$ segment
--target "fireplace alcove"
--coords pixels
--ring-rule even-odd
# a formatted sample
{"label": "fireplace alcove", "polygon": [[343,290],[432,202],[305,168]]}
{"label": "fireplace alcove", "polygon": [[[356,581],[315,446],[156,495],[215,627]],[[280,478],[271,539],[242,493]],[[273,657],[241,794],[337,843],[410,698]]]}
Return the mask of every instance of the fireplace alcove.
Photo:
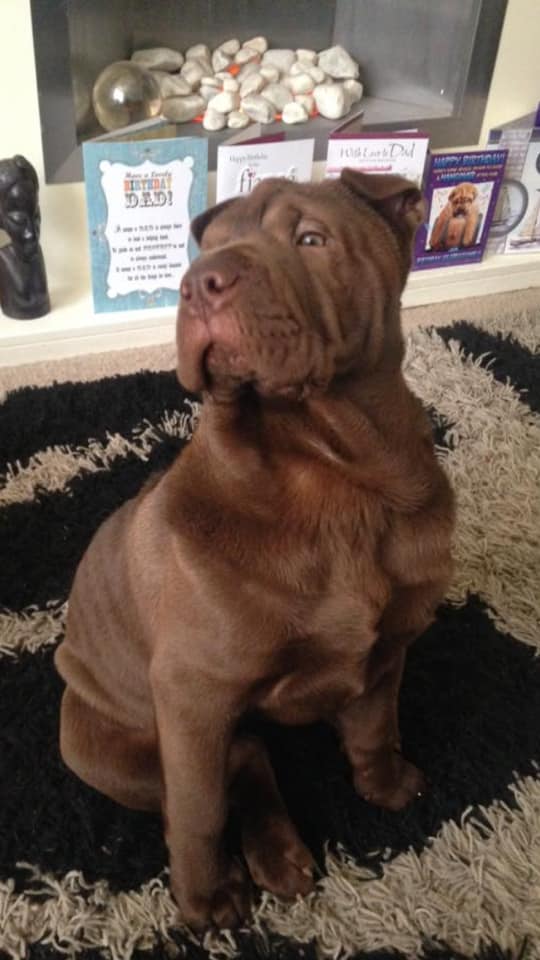
{"label": "fireplace alcove", "polygon": [[[437,3],[432,0],[272,0],[105,0],[30,0],[46,180],[54,184],[82,179],[81,141],[103,134],[90,108],[91,89],[99,72],[111,61],[128,58],[135,48],[163,45],[183,50],[200,41],[213,47],[235,35],[242,41],[258,34],[266,35],[272,47],[307,47],[319,50],[340,42],[360,64],[365,93],[361,103],[352,108],[351,116],[363,109],[363,127],[378,130],[414,126],[428,132],[433,148],[477,143],[508,0],[462,0],[452,3]],[[283,128],[288,138],[315,136],[315,159],[325,157],[327,137],[338,123],[320,118],[289,128],[274,123],[263,128],[269,135]],[[208,135],[199,124],[168,125],[169,136],[205,135],[208,139],[210,166],[214,166],[217,145],[232,134],[230,130]]]}

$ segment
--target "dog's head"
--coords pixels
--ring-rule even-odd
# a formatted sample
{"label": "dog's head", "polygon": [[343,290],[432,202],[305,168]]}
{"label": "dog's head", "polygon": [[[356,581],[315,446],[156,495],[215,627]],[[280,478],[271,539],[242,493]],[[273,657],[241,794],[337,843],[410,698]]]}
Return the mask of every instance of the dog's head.
{"label": "dog's head", "polygon": [[452,208],[452,215],[455,217],[465,217],[469,214],[472,207],[476,200],[478,192],[474,184],[466,182],[462,182],[454,187],[449,195],[449,202]]}
{"label": "dog's head", "polygon": [[217,397],[229,396],[248,384],[261,396],[301,399],[314,390],[325,390],[332,381],[353,371],[376,370],[382,363],[400,365],[402,349],[398,304],[409,268],[413,234],[424,216],[423,198],[415,185],[396,176],[367,175],[346,169],[339,180],[318,184],[297,184],[279,179],[264,180],[248,197],[226,201],[196,218],[191,227],[202,252],[183,278],[177,330],[179,379],[189,391],[208,390]]}

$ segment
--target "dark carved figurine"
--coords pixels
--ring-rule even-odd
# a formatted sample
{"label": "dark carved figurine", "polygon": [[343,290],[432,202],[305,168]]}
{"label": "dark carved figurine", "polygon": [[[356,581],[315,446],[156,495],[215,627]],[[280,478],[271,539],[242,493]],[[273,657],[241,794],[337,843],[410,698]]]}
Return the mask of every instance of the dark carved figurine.
{"label": "dark carved figurine", "polygon": [[11,242],[4,246],[0,246],[0,307],[4,314],[15,319],[34,319],[50,312],[50,304],[44,260],[39,241],[40,229],[39,188],[38,179],[34,168],[22,155],[0,161],[0,229],[5,231]]}

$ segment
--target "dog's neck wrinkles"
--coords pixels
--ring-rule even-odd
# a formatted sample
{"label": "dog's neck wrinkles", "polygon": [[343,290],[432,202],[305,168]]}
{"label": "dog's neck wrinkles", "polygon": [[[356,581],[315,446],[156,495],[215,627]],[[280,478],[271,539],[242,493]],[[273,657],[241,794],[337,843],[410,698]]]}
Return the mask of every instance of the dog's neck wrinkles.
{"label": "dog's neck wrinkles", "polygon": [[343,481],[377,494],[393,508],[410,512],[431,496],[431,471],[422,454],[422,429],[418,429],[419,419],[418,404],[406,387],[400,369],[391,375],[387,373],[365,377],[361,383],[343,384],[300,403],[267,401],[216,403],[209,399],[205,405],[198,429],[201,444],[210,444],[216,481],[225,488],[227,478],[234,474],[236,481],[242,480],[255,498],[271,484],[294,483],[295,476],[309,468],[316,483],[317,466],[337,472]]}

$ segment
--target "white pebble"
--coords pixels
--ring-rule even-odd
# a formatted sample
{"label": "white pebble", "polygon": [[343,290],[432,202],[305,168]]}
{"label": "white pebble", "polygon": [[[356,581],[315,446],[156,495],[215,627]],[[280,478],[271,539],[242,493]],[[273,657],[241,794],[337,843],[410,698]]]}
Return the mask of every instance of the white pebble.
{"label": "white pebble", "polygon": [[281,74],[280,70],[276,67],[271,65],[264,65],[260,67],[260,73],[268,83],[275,83],[279,81]]}
{"label": "white pebble", "polygon": [[[208,87],[213,87],[218,90],[220,90],[223,88],[223,84],[220,79],[213,75],[209,75],[201,77],[201,85],[204,85]],[[231,75],[227,72],[225,77],[229,78]]]}
{"label": "white pebble", "polygon": [[260,67],[259,62],[255,61],[252,61],[245,64],[240,70],[237,75],[237,79],[241,82],[249,76],[256,73],[259,73]]}
{"label": "white pebble", "polygon": [[170,72],[179,70],[182,66],[184,62],[184,56],[178,51],[163,47],[157,47],[146,49],[138,50],[133,53],[131,58],[132,62],[136,63],[140,66],[148,69],[159,70]]}
{"label": "white pebble", "polygon": [[309,117],[308,113],[303,105],[298,102],[290,102],[285,105],[282,114],[282,119],[284,123],[290,124],[294,124],[307,121]]}
{"label": "white pebble", "polygon": [[215,73],[220,71],[224,71],[231,62],[232,58],[228,55],[220,48],[217,48],[212,55],[212,67]]}
{"label": "white pebble", "polygon": [[269,49],[264,53],[262,61],[264,66],[269,65],[275,66],[284,73],[288,73],[296,59],[296,55],[293,50],[287,49]]}
{"label": "white pebble", "polygon": [[245,47],[249,47],[257,51],[261,54],[265,53],[268,48],[268,42],[264,36],[258,36],[244,42],[243,45]]}
{"label": "white pebble", "polygon": [[167,119],[177,123],[189,122],[204,112],[206,108],[206,102],[204,98],[197,94],[192,94],[184,97],[172,97],[163,101],[162,106],[162,115]]}
{"label": "white pebble", "polygon": [[306,66],[305,72],[314,79],[313,80],[316,85],[323,83],[327,80],[327,76],[321,68],[317,66],[313,65]]}
{"label": "white pebble", "polygon": [[363,85],[358,80],[349,79],[344,81],[343,86],[349,95],[351,103],[355,103],[361,100],[363,95]]}
{"label": "white pebble", "polygon": [[240,42],[237,38],[233,38],[227,41],[226,41],[219,45],[218,49],[219,49],[228,56],[232,57],[239,51],[240,47]]}
{"label": "white pebble", "polygon": [[230,72],[226,70],[222,70],[224,71],[219,71],[214,74],[216,80],[220,81],[220,87],[222,84],[225,80],[230,78],[231,76]]}
{"label": "white pebble", "polygon": [[242,110],[234,110],[229,114],[227,124],[230,129],[241,129],[249,125],[250,119],[248,115]]}
{"label": "white pebble", "polygon": [[227,119],[225,114],[216,111],[210,108],[207,108],[203,118],[203,128],[209,131],[218,131],[222,129],[226,126]]}
{"label": "white pebble", "polygon": [[290,89],[288,89],[282,82],[277,84],[269,84],[262,92],[263,97],[275,106],[277,112],[281,113],[286,104],[290,102],[294,99]]}
{"label": "white pebble", "polygon": [[241,100],[241,108],[248,116],[253,121],[266,124],[272,122],[275,117],[275,107],[269,101],[259,94],[251,94]]}
{"label": "white pebble", "polygon": [[296,55],[299,61],[303,61],[308,63],[315,64],[317,63],[317,55],[316,51],[310,49],[300,48],[296,50]]}
{"label": "white pebble", "polygon": [[210,60],[210,51],[209,47],[205,44],[197,44],[191,47],[186,50],[185,55],[186,60],[191,59],[199,59]]}
{"label": "white pebble", "polygon": [[346,115],[350,108],[350,99],[348,94],[342,84],[324,84],[316,86],[314,90],[315,103],[320,114],[329,119],[339,119]]}
{"label": "white pebble", "polygon": [[237,109],[240,103],[240,95],[236,92],[223,91],[212,98],[208,104],[208,109],[224,114],[228,113],[232,110]]}
{"label": "white pebble", "polygon": [[230,76],[223,80],[223,90],[227,92],[238,92],[240,88],[240,85],[236,79]]}
{"label": "white pebble", "polygon": [[359,73],[359,68],[357,63],[341,45],[336,45],[323,51],[319,54],[318,63],[319,67],[329,75],[335,79],[347,79],[349,78],[356,79]]}
{"label": "white pebble", "polygon": [[207,103],[213,98],[217,95],[218,91],[214,86],[208,86],[202,83],[197,92],[204,98]]}
{"label": "white pebble", "polygon": [[259,73],[253,73],[244,80],[242,82],[240,89],[241,96],[244,97],[254,93],[259,93],[264,88],[266,81],[264,77]]}
{"label": "white pebble", "polygon": [[312,114],[315,108],[315,100],[312,94],[300,94],[295,97],[295,101],[303,106],[308,114],[308,116]]}
{"label": "white pebble", "polygon": [[256,50],[246,46],[241,48],[235,56],[234,59],[237,64],[242,65],[253,61],[260,62],[260,53]]}
{"label": "white pebble", "polygon": [[207,75],[208,71],[198,60],[188,59],[181,68],[181,75],[190,86],[193,89],[199,86],[203,76]]}
{"label": "white pebble", "polygon": [[315,85],[312,77],[307,74],[303,73],[302,74],[293,76],[289,78],[288,88],[291,90],[293,94],[298,94],[309,93],[313,91]]}
{"label": "white pebble", "polygon": [[153,74],[159,82],[161,95],[163,99],[174,96],[184,96],[191,93],[191,87],[184,78],[177,74],[173,74],[162,71],[153,71]]}

